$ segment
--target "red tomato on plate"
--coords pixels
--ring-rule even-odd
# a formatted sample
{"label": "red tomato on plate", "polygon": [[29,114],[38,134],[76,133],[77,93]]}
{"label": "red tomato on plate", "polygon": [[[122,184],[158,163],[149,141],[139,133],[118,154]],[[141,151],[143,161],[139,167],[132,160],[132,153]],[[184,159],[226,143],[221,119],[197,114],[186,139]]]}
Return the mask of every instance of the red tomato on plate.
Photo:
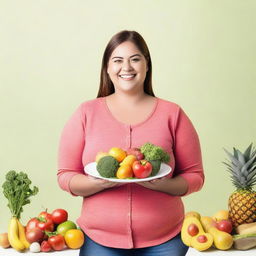
{"label": "red tomato on plate", "polygon": [[146,160],[139,160],[141,161],[136,161],[134,162],[132,167],[134,174],[136,178],[145,178],[149,177],[152,171],[152,167],[151,163]]}

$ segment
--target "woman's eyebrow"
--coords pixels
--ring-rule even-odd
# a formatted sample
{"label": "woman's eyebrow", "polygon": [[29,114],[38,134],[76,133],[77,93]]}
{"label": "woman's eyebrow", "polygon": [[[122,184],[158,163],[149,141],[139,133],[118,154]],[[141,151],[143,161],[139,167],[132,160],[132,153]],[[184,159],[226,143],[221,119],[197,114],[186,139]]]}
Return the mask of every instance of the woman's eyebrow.
{"label": "woman's eyebrow", "polygon": [[[131,56],[129,57],[131,58],[137,56],[141,57],[141,54],[135,54]],[[115,56],[113,57],[112,58],[112,59],[117,58],[123,59],[123,57]]]}

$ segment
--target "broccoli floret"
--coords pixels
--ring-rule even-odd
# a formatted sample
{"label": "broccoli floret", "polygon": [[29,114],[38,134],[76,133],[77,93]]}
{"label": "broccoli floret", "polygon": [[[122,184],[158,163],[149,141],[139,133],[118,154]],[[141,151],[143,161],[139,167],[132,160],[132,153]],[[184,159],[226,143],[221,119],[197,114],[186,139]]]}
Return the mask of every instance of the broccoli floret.
{"label": "broccoli floret", "polygon": [[152,171],[150,176],[154,176],[158,174],[159,170],[160,170],[161,162],[160,160],[150,160],[149,162],[151,163],[152,167]]}
{"label": "broccoli floret", "polygon": [[151,143],[144,143],[146,144],[142,145],[140,149],[141,151],[144,155],[146,160],[160,160],[162,162],[168,163],[170,161],[170,157],[168,153],[160,147],[155,145]]}
{"label": "broccoli floret", "polygon": [[100,159],[97,164],[97,167],[96,165],[97,170],[102,177],[108,178],[112,178],[116,176],[116,172],[119,166],[119,163],[114,157],[110,156],[106,156],[101,158]]}

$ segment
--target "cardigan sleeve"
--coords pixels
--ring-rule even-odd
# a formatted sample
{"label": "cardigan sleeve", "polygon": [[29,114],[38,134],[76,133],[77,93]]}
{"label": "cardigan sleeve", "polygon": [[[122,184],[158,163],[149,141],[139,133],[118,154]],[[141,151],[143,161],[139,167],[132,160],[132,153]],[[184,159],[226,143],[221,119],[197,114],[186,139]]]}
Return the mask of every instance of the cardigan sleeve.
{"label": "cardigan sleeve", "polygon": [[204,183],[204,174],[202,160],[200,144],[198,136],[196,131],[193,125],[188,117],[181,108],[179,108],[176,119],[175,130],[174,150],[175,164],[175,170],[174,175],[179,175],[183,177],[187,181],[188,185],[188,191],[182,196],[185,196],[189,194],[200,190]]}
{"label": "cardigan sleeve", "polygon": [[74,195],[70,190],[69,185],[71,178],[75,175],[80,174],[84,174],[83,168],[82,158],[85,142],[85,134],[86,116],[82,112],[82,105],[80,105],[78,109],[74,112],[68,121],[65,125],[61,134],[58,152],[58,174],[57,172],[58,183],[61,188],[62,189]]}

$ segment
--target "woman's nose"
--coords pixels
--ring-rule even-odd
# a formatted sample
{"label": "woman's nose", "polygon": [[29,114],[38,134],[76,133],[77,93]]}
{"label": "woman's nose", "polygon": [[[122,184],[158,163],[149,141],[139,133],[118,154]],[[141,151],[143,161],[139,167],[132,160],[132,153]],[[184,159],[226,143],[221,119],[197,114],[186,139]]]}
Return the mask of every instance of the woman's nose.
{"label": "woman's nose", "polygon": [[126,71],[132,70],[133,68],[131,65],[130,61],[128,60],[126,61],[124,61],[123,64],[122,69]]}

